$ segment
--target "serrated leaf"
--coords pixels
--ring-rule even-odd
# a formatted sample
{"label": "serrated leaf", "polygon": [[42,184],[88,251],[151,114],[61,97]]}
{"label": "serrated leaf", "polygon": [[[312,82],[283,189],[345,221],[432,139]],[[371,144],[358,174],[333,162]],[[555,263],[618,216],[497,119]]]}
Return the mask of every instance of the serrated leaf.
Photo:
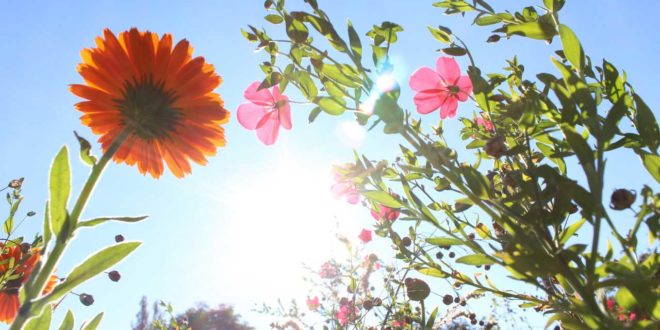
{"label": "serrated leaf", "polygon": [[102,312],[98,314],[91,320],[84,325],[83,326],[81,330],[96,330],[100,324],[104,314],[103,312]]}
{"label": "serrated leaf", "polygon": [[141,221],[149,217],[147,216],[140,216],[138,217],[101,217],[83,221],[78,223],[78,227],[92,227],[103,223],[109,221],[115,221],[132,223]]}
{"label": "serrated leaf", "polygon": [[364,191],[362,195],[373,202],[392,208],[401,208],[402,204],[395,198],[391,195],[385,192],[381,191]]}
{"label": "serrated leaf", "polygon": [[71,173],[68,154],[68,148],[64,145],[55,157],[51,166],[49,181],[49,206],[51,227],[55,235],[59,234],[68,218],[67,209],[66,210],[71,188]]}
{"label": "serrated leaf", "polygon": [[40,315],[32,318],[27,322],[23,328],[23,330],[49,330],[51,321],[52,313],[52,309],[50,306],[46,306]]}
{"label": "serrated leaf", "polygon": [[64,281],[55,287],[50,295],[48,295],[49,301],[54,301],[63,296],[82,283],[116,264],[141,245],[141,242],[123,242],[105,248],[97,252],[88,258],[83,262],[74,268]]}
{"label": "serrated leaf", "polygon": [[491,265],[495,263],[494,261],[487,256],[483,254],[470,254],[472,255],[467,255],[456,259],[456,262],[464,264],[479,266],[482,265]]}
{"label": "serrated leaf", "polygon": [[73,330],[75,322],[74,316],[70,309],[68,310],[59,328],[59,330]]}

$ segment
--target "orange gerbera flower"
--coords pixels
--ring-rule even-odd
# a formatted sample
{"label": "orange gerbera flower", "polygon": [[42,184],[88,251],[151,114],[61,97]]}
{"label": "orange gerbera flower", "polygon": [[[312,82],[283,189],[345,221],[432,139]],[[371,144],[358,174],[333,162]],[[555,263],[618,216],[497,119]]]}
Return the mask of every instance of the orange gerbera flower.
{"label": "orange gerbera flower", "polygon": [[76,108],[83,113],[81,120],[84,125],[89,126],[94,134],[100,135],[99,141],[106,152],[116,139],[124,139],[113,157],[115,161],[137,166],[142,175],[148,173],[156,179],[163,173],[163,159],[175,176],[181,177],[191,172],[190,160],[200,164],[206,164],[206,157],[215,154],[217,147],[226,145],[224,130],[220,125],[228,121],[229,113],[223,106],[223,100],[213,91],[221,82],[212,65],[206,63],[203,57],[192,57],[192,48],[184,38],[173,47],[172,35],[164,34],[161,39],[156,33],[139,31],[133,28],[116,36],[107,28],[104,32],[104,37],[96,37],[96,48],[83,49],[81,55],[84,61],[76,68],[86,83],[70,85],[71,92],[87,100],[76,104]]}
{"label": "orange gerbera flower", "polygon": [[[38,251],[33,249],[24,254],[20,246],[15,245],[11,246],[6,246],[0,242],[0,248],[2,251],[0,255],[0,279],[2,279],[0,286],[0,322],[9,323],[13,321],[17,314],[20,306],[20,302],[18,294],[22,285],[28,280],[33,268],[40,258]],[[47,294],[53,289],[58,280],[57,275],[52,275],[47,283],[45,288],[41,294]]]}

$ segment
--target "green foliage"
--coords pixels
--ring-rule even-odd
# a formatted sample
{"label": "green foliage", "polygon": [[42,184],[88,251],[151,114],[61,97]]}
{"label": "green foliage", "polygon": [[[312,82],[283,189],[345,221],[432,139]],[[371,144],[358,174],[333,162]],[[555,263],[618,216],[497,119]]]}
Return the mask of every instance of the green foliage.
{"label": "green foliage", "polygon": [[49,181],[49,210],[50,214],[49,219],[53,233],[57,236],[62,230],[69,231],[67,205],[71,189],[71,172],[68,155],[68,149],[65,145],[60,150],[54,159],[51,167]]}

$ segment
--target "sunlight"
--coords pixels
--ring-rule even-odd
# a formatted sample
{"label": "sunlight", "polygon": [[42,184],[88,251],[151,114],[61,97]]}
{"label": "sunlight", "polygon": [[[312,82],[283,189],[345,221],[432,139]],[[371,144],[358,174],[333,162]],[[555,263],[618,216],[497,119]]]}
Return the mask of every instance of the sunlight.
{"label": "sunlight", "polygon": [[343,232],[357,232],[358,228],[354,221],[356,208],[350,207],[344,202],[334,200],[329,191],[332,181],[328,167],[313,164],[305,158],[288,153],[266,168],[236,185],[229,194],[231,199],[227,229],[231,234],[224,241],[216,243],[218,251],[233,247],[218,265],[237,265],[220,271],[233,279],[233,283],[249,291],[244,294],[259,297],[289,297],[305,295],[306,289],[301,279],[308,274],[302,264],[306,264],[315,269],[323,262],[334,256],[343,256],[343,251],[334,234],[339,230]]}

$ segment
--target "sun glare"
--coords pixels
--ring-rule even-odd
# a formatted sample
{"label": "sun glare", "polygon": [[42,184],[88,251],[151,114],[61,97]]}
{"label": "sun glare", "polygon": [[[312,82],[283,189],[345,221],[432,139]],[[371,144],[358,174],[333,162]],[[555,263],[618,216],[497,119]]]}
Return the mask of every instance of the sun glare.
{"label": "sun glare", "polygon": [[232,234],[228,235],[229,241],[217,242],[218,251],[232,248],[223,258],[224,274],[234,278],[234,282],[248,290],[245,294],[249,296],[265,297],[289,297],[305,295],[307,289],[302,283],[303,277],[310,274],[304,269],[303,263],[314,269],[329,258],[343,256],[343,248],[333,234],[358,232],[358,227],[354,220],[356,209],[343,202],[334,200],[330,193],[332,178],[329,168],[294,155],[288,154],[232,187],[229,193],[230,217],[226,229]]}

